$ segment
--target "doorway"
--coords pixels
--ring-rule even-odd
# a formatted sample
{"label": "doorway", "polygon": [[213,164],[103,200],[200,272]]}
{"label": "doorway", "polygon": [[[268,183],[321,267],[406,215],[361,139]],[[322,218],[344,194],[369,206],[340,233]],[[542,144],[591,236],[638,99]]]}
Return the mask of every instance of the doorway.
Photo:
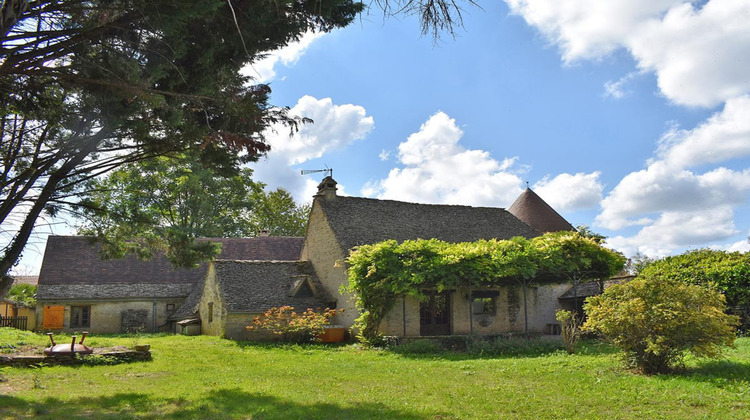
{"label": "doorway", "polygon": [[420,304],[420,336],[451,335],[450,316],[450,294],[447,292],[440,293],[432,292],[428,292],[424,300]]}

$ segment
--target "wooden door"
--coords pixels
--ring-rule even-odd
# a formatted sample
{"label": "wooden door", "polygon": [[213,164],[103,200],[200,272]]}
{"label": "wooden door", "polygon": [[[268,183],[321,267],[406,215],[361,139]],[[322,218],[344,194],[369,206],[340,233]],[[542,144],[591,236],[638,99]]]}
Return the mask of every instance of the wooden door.
{"label": "wooden door", "polygon": [[426,297],[420,304],[420,335],[424,336],[447,335],[451,335],[450,320],[450,296],[447,291],[442,293],[429,293]]}
{"label": "wooden door", "polygon": [[45,305],[43,312],[43,323],[42,328],[46,330],[54,330],[63,329],[64,315],[65,306],[51,306]]}

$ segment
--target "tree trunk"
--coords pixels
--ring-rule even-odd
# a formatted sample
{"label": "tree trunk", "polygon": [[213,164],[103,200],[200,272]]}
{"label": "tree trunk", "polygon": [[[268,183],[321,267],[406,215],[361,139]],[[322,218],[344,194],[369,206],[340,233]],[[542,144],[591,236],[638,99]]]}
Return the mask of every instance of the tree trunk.
{"label": "tree trunk", "polygon": [[63,180],[96,149],[105,133],[102,129],[100,132],[90,138],[88,142],[81,148],[77,154],[71,157],[68,161],[61,165],[59,169],[52,173],[28,212],[21,226],[6,249],[0,261],[0,298],[4,298],[12,285],[13,281],[9,276],[10,271],[18,261],[32,233],[40,214],[58,189],[59,183]]}

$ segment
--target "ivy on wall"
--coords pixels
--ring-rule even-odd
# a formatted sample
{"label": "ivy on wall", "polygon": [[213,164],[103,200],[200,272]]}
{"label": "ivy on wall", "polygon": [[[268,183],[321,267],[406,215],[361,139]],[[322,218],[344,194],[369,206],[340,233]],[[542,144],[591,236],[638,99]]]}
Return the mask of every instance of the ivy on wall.
{"label": "ivy on wall", "polygon": [[369,341],[377,337],[379,324],[401,295],[409,295],[421,299],[428,290],[462,289],[468,291],[473,288],[497,287],[514,284],[576,282],[610,277],[621,270],[625,262],[624,255],[603,247],[590,238],[585,237],[576,232],[554,232],[531,239],[516,237],[506,240],[482,240],[464,243],[449,243],[435,239],[423,240],[410,240],[400,243],[390,240],[355,248],[347,259],[348,269],[348,284],[343,287],[343,291],[354,294],[356,304],[361,314],[357,321],[357,326],[362,339]]}

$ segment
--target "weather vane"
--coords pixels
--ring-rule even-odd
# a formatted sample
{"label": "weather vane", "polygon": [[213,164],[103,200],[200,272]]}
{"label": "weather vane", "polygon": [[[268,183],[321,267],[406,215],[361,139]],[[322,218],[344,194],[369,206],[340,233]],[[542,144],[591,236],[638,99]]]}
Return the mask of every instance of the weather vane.
{"label": "weather vane", "polygon": [[333,170],[332,168],[328,168],[326,164],[326,169],[306,170],[301,170],[301,175],[306,175],[314,173],[318,173],[325,172],[328,176],[332,177]]}

